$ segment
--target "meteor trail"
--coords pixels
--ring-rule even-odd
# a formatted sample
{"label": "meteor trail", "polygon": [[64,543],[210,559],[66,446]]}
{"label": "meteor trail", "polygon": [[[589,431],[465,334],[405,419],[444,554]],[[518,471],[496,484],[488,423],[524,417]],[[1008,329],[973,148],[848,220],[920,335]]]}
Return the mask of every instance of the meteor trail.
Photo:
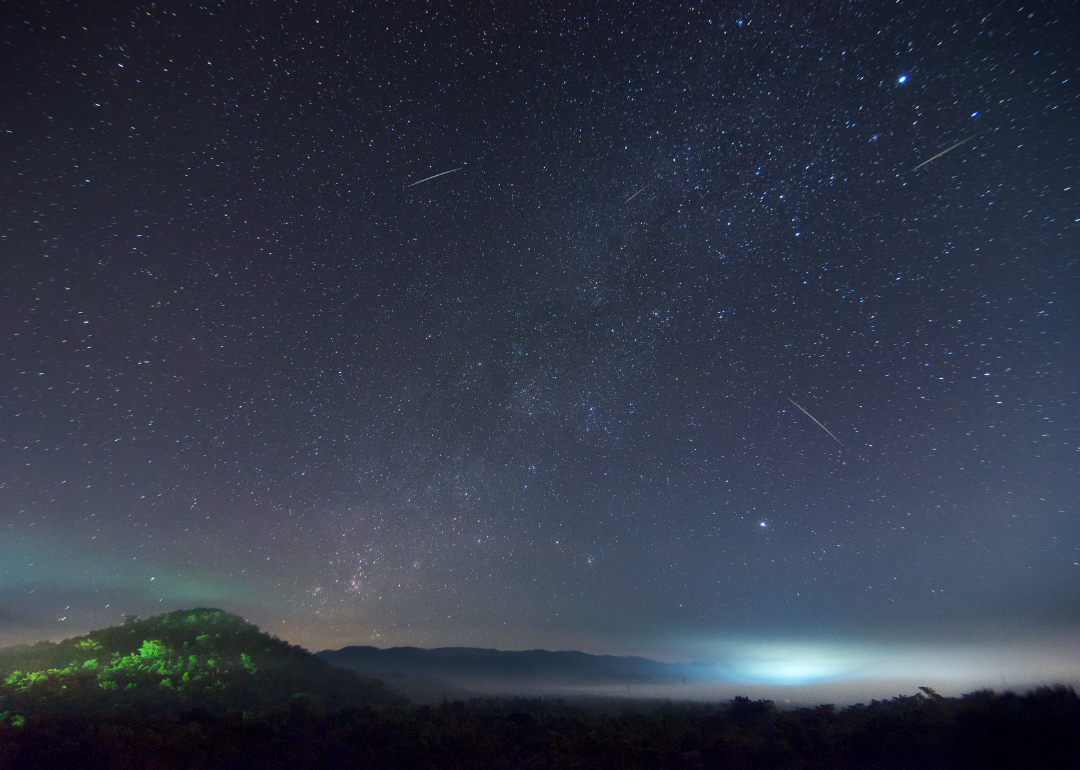
{"label": "meteor trail", "polygon": [[408,185],[406,189],[424,182],[446,174],[452,173],[461,169],[461,167],[456,168],[448,171],[441,172],[437,174],[430,176]]}
{"label": "meteor trail", "polygon": [[912,170],[916,170],[947,153],[962,144],[980,135],[978,132],[962,140],[914,167]]}
{"label": "meteor trail", "polygon": [[790,398],[787,399],[805,414],[834,439],[837,443],[842,445],[834,434],[819,421],[815,418],[806,410],[795,402]]}
{"label": "meteor trail", "polygon": [[632,195],[624,201],[624,204],[627,203],[634,198],[652,184],[650,182],[638,190]]}

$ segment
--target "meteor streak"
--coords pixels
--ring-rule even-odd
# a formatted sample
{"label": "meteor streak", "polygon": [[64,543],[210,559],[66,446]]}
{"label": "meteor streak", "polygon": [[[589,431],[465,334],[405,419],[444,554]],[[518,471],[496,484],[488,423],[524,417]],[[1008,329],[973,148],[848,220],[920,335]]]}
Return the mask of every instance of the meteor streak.
{"label": "meteor streak", "polygon": [[452,173],[461,169],[461,167],[456,168],[448,171],[441,172],[437,174],[430,176],[408,185],[406,188],[411,187],[430,180],[443,175],[447,174]]}
{"label": "meteor streak", "polygon": [[637,190],[637,191],[632,195],[624,201],[624,204],[629,202],[639,194],[651,185],[651,182]]}
{"label": "meteor streak", "polygon": [[787,399],[805,414],[834,439],[839,444],[843,445],[835,435],[819,421],[815,418],[806,410],[795,402],[790,398]]}
{"label": "meteor streak", "polygon": [[964,143],[980,135],[978,132],[962,140],[914,167],[912,170],[916,170],[947,153]]}

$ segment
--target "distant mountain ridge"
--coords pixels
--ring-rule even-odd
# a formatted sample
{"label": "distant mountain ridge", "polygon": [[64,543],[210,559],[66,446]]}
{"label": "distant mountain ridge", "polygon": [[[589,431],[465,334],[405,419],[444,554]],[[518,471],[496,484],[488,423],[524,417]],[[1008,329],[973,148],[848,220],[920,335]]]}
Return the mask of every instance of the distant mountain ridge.
{"label": "distant mountain ridge", "polygon": [[718,679],[720,673],[715,665],[704,663],[665,663],[641,657],[596,655],[575,651],[504,651],[492,649],[460,647],[433,648],[399,647],[383,649],[370,646],[351,646],[340,649],[319,651],[316,655],[334,665],[368,677],[381,679],[389,686],[416,698],[415,686],[425,683],[452,686],[456,691],[493,693],[502,691],[535,692],[571,690],[575,687],[683,683],[689,680]]}

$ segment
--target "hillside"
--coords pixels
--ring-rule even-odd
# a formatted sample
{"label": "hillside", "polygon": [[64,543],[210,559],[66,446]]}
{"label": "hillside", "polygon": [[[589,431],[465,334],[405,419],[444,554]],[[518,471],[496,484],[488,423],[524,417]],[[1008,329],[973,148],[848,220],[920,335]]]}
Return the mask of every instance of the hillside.
{"label": "hillside", "polygon": [[0,720],[18,721],[29,715],[55,713],[166,713],[198,709],[213,713],[241,713],[251,715],[298,708],[317,711],[352,706],[403,705],[403,699],[386,691],[381,682],[338,669],[305,650],[264,633],[241,618],[216,609],[196,608],[144,619],[126,619],[123,624],[59,642],[0,649]]}

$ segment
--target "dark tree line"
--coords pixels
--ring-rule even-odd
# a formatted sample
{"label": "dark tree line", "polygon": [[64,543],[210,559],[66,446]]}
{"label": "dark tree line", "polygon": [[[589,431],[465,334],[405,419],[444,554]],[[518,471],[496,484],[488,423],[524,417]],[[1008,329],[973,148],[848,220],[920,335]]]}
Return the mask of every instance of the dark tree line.
{"label": "dark tree line", "polygon": [[780,712],[772,702],[738,698],[724,705],[611,703],[586,707],[548,700],[477,700],[430,707],[349,708],[329,713],[320,698],[295,696],[288,710],[255,717],[195,711],[173,716],[141,717],[129,713],[100,716],[55,714],[31,716],[19,727],[0,721],[0,770],[43,767],[122,768],[459,768],[825,768],[1080,768],[1080,700],[1072,690],[1058,687],[1021,695],[978,692],[956,699],[920,695],[838,709],[828,705]]}

